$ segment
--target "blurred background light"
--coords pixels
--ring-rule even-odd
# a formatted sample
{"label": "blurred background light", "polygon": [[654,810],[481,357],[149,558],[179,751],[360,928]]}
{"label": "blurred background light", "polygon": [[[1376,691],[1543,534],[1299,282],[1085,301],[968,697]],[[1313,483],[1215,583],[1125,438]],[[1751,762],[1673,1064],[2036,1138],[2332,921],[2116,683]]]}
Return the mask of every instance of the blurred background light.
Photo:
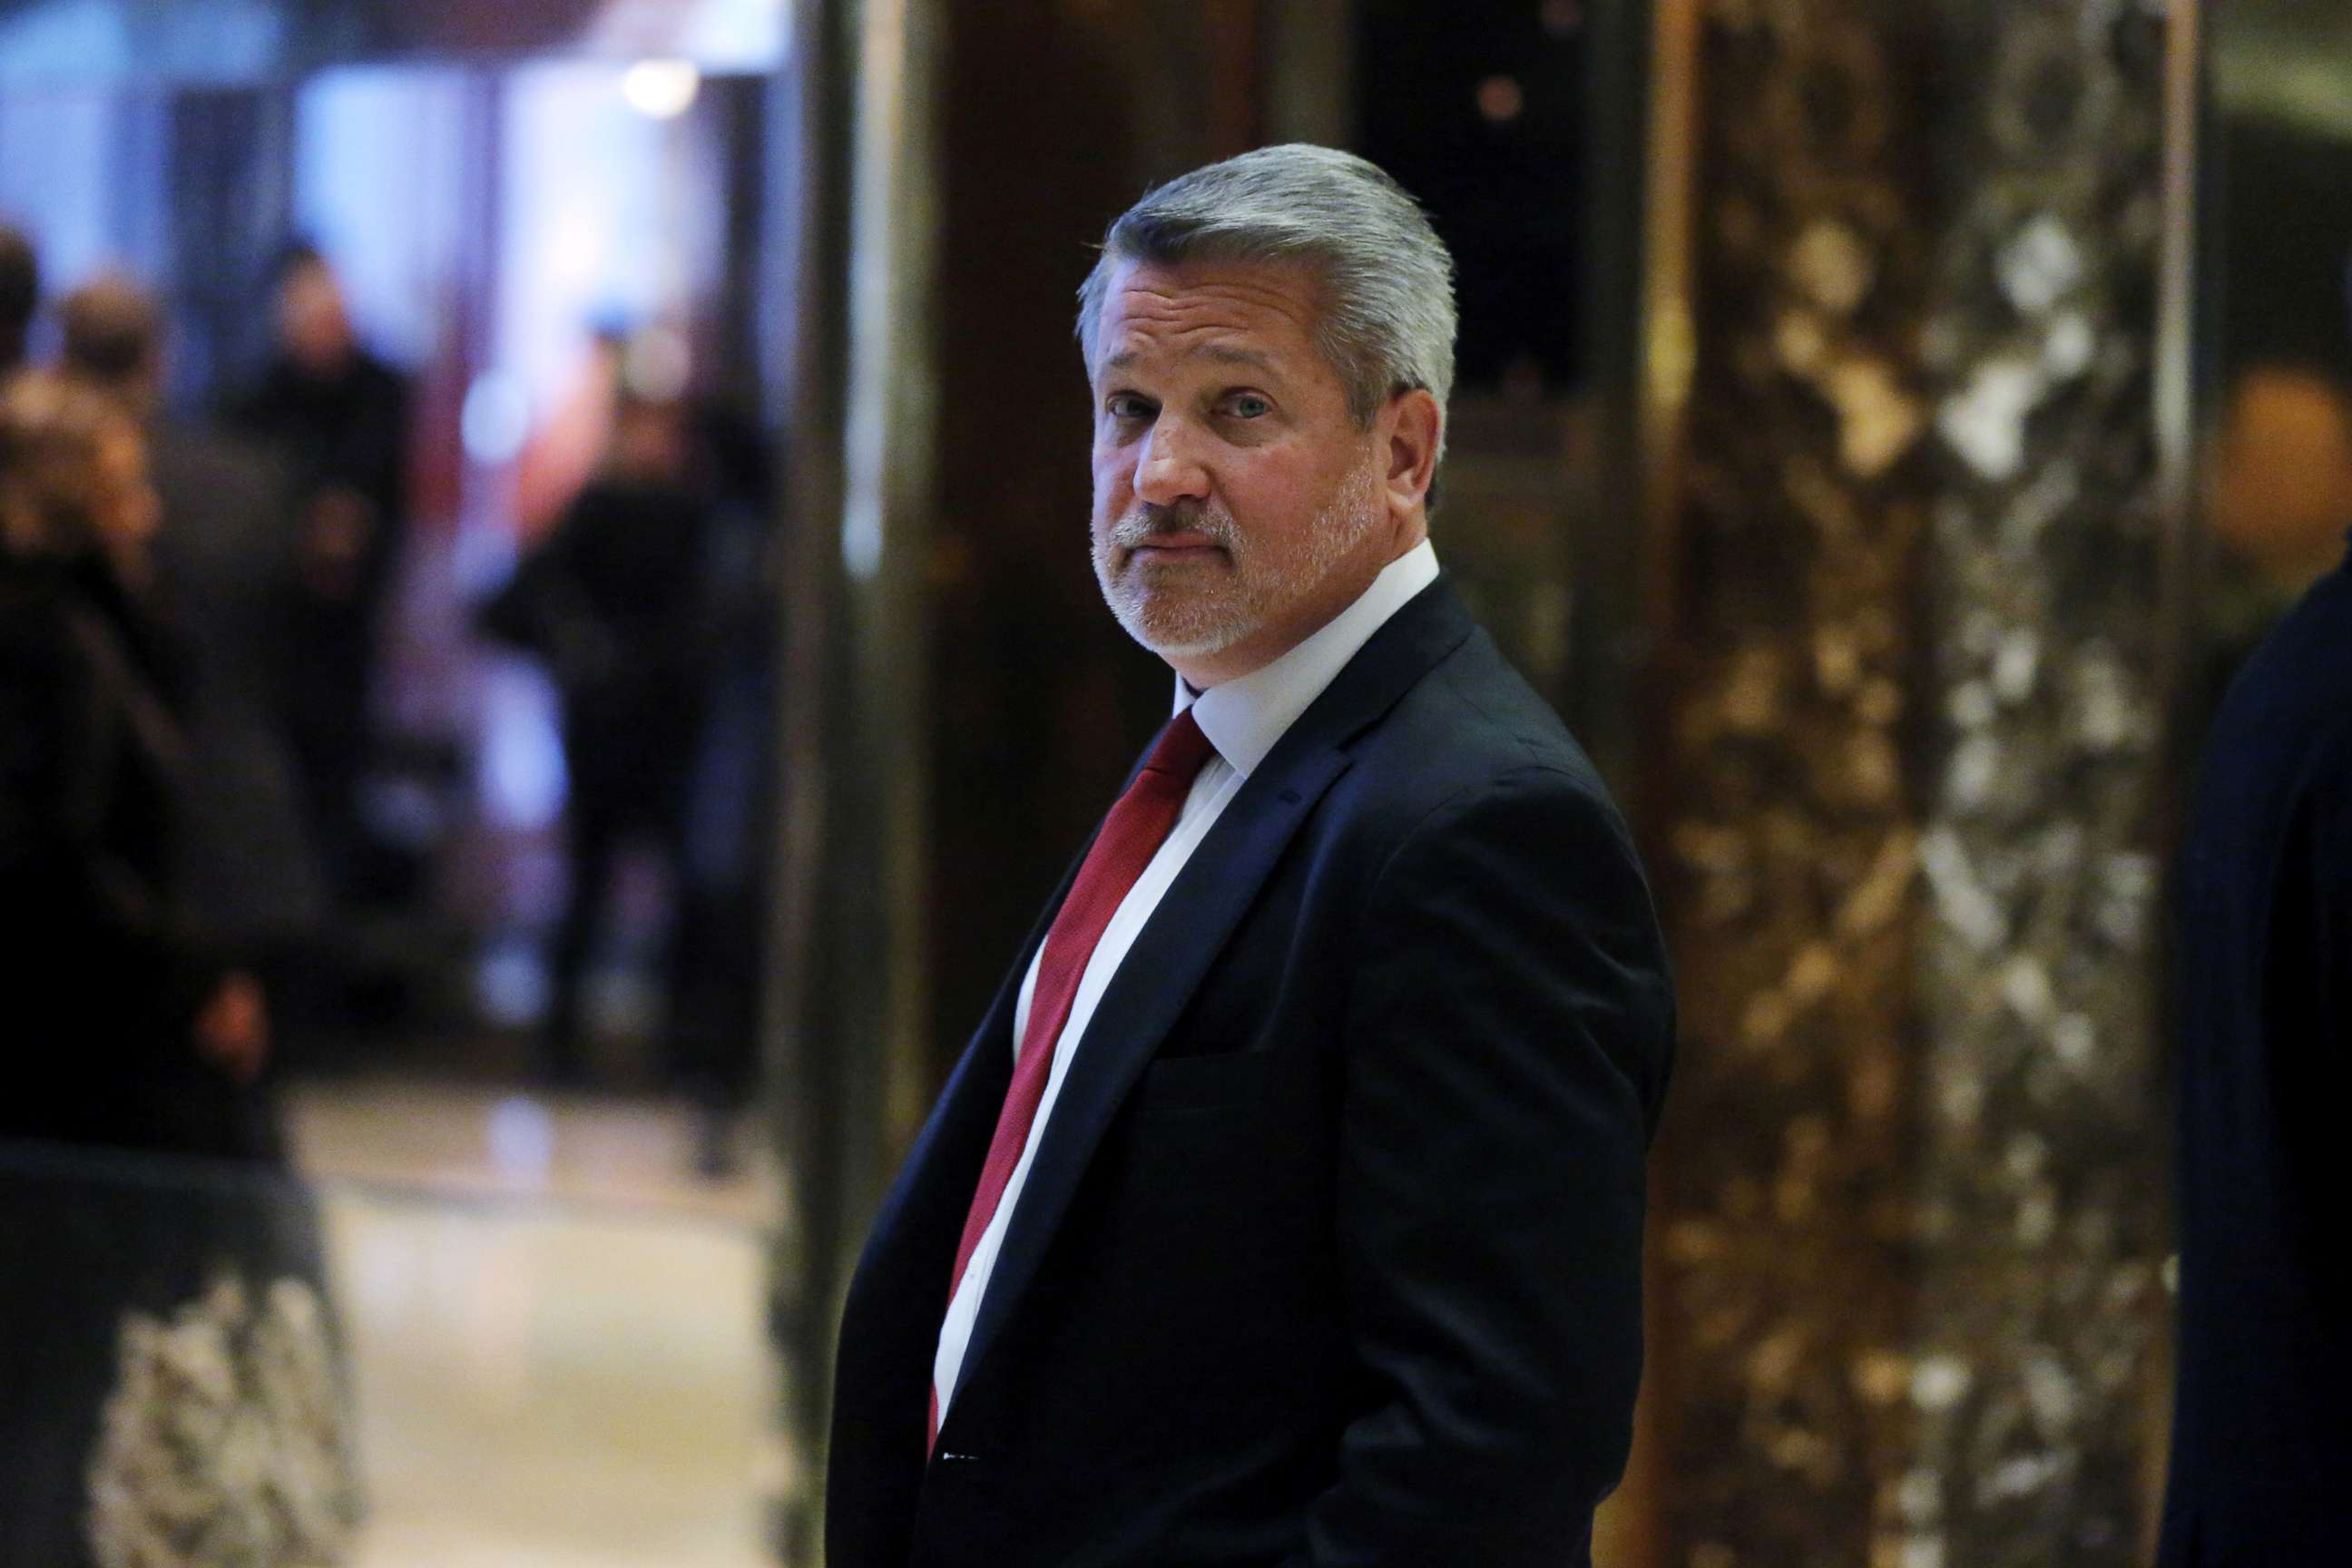
{"label": "blurred background light", "polygon": [[1479,85],[1477,98],[1480,112],[1489,121],[1500,123],[1517,120],[1523,110],[1525,100],[1523,89],[1515,79],[1507,75],[1494,75],[1484,79]]}
{"label": "blurred background light", "polygon": [[673,327],[658,326],[646,329],[632,339],[625,352],[622,370],[623,380],[630,392],[651,402],[669,402],[686,395],[692,370],[691,351],[684,334]]}
{"label": "blurred background light", "polygon": [[510,1096],[500,1100],[489,1114],[487,1129],[487,1141],[492,1163],[503,1175],[543,1179],[551,1165],[555,1143],[554,1121],[538,1102],[525,1096]]}
{"label": "blurred background light", "polygon": [[629,68],[622,78],[622,93],[628,103],[641,113],[655,119],[674,119],[685,113],[693,104],[700,88],[700,71],[692,62],[679,59],[642,60]]}
{"label": "blurred background light", "polygon": [[466,395],[461,416],[461,435],[467,455],[476,462],[488,466],[503,463],[517,456],[530,430],[530,411],[528,397],[517,378],[500,370],[488,370],[477,376]]}

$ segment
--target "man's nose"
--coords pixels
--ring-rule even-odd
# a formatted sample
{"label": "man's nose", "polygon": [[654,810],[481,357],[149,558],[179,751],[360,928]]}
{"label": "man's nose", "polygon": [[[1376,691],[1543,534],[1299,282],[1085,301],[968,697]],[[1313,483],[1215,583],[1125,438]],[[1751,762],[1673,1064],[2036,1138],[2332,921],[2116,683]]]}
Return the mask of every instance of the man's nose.
{"label": "man's nose", "polygon": [[1139,458],[1134,487],[1137,499],[1154,505],[1167,505],[1178,500],[1206,499],[1209,486],[1207,471],[1192,452],[1189,436],[1180,422],[1163,416],[1155,425]]}

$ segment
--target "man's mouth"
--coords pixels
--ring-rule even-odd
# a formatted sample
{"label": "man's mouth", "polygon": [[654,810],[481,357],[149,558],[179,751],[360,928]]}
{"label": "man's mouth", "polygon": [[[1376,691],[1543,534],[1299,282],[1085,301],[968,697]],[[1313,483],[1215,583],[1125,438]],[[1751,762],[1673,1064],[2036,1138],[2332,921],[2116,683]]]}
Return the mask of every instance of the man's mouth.
{"label": "man's mouth", "polygon": [[1131,557],[1140,560],[1171,560],[1219,552],[1223,548],[1203,533],[1180,532],[1156,533],[1130,546]]}

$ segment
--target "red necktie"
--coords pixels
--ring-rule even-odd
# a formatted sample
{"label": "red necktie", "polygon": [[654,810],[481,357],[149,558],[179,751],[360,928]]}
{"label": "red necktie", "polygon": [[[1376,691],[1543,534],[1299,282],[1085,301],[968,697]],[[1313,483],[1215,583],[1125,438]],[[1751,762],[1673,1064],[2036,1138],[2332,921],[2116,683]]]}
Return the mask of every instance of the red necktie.
{"label": "red necktie", "polygon": [[[1051,1071],[1056,1047],[1089,961],[1109,921],[1174,825],[1197,774],[1213,751],[1189,707],[1168,725],[1147,761],[1107,817],[1045,938],[1019,1055],[960,1242],[948,1298],[952,1301],[977,1246],[991,1222],[1028,1141]],[[929,1444],[937,1446],[939,1393],[932,1387]]]}

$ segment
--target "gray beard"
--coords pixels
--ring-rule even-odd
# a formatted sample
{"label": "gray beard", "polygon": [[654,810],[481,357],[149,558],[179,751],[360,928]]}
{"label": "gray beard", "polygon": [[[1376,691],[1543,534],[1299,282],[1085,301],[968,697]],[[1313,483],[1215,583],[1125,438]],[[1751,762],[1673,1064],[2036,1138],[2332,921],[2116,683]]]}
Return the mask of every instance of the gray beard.
{"label": "gray beard", "polygon": [[[1108,606],[1129,637],[1164,659],[1203,657],[1224,651],[1261,628],[1280,610],[1307,594],[1361,544],[1379,521],[1373,484],[1360,468],[1318,512],[1309,534],[1309,550],[1294,569],[1271,569],[1258,562],[1229,514],[1203,506],[1129,513],[1093,552],[1097,577]],[[1150,542],[1157,535],[1181,531],[1198,533],[1227,552],[1234,570],[1204,591],[1190,595],[1153,594],[1131,569],[1126,582],[1114,579],[1112,563],[1121,552]]]}

